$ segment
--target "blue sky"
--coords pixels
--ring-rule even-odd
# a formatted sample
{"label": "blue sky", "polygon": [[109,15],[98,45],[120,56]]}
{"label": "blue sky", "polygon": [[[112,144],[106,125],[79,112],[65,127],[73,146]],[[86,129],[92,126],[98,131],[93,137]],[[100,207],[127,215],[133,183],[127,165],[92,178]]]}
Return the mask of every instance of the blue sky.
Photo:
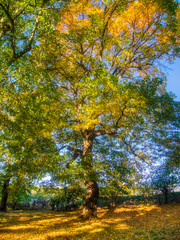
{"label": "blue sky", "polygon": [[175,100],[178,101],[180,101],[180,58],[176,60],[174,64],[168,65],[166,66],[169,68],[166,73],[167,79],[167,91],[170,92],[170,91],[174,93],[176,96]]}
{"label": "blue sky", "polygon": [[[167,78],[168,82],[167,83],[167,89],[168,93],[170,91],[174,93],[175,93],[176,97],[175,101],[180,101],[180,58],[178,58],[175,62],[174,64],[170,65],[169,66],[171,70],[168,71]],[[180,5],[180,0],[178,0],[177,1]]]}

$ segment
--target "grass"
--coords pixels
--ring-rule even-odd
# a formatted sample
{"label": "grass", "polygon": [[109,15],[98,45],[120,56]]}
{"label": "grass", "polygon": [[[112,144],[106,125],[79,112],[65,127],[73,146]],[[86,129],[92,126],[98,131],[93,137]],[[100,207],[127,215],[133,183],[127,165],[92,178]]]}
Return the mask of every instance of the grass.
{"label": "grass", "polygon": [[36,240],[53,240],[55,239],[70,240],[86,239],[91,240],[114,240],[118,239],[123,240],[136,240],[140,239],[145,240],[180,240],[180,204],[159,205],[144,205],[121,207],[110,211],[106,208],[98,209],[98,219],[94,220],[84,221],[77,219],[81,211],[69,212],[64,213],[47,211],[46,212],[40,211],[39,212],[35,211],[12,211],[0,214],[0,240],[29,240],[27,239]]}

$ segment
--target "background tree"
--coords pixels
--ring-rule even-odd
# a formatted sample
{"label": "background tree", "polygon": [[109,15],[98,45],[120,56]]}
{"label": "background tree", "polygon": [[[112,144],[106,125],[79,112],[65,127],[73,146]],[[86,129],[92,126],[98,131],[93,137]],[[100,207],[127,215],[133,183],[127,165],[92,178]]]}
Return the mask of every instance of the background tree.
{"label": "background tree", "polygon": [[177,176],[177,172],[170,167],[168,163],[165,163],[161,165],[155,170],[153,175],[152,176],[152,186],[157,190],[161,191],[164,195],[164,201],[167,205],[168,201],[168,193],[172,191],[179,182],[179,180]]}
{"label": "background tree", "polygon": [[[47,186],[46,184],[42,186],[42,190],[40,196],[45,195],[47,200],[48,199],[51,206],[51,209],[54,210],[62,211],[75,210],[78,206],[78,202],[79,200],[82,205],[84,194],[84,190],[82,186],[77,182],[70,185],[61,184],[61,186],[55,183],[57,182],[51,180],[51,184]],[[43,195],[42,193],[43,191]]]}
{"label": "background tree", "polygon": [[[37,94],[33,95],[32,94],[33,89],[30,77],[30,66],[27,70],[29,76],[28,83],[23,81],[23,75],[21,79],[18,76],[18,72],[30,65],[30,61],[31,51],[34,45],[38,43],[42,36],[47,35],[53,32],[55,19],[59,11],[68,1],[50,1],[46,0],[38,1],[19,1],[5,0],[0,3],[0,44],[1,48],[0,59],[0,72],[1,76],[0,85],[0,143],[9,153],[13,161],[13,168],[10,164],[6,153],[3,157],[2,160],[3,170],[7,176],[0,179],[4,182],[4,193],[2,196],[7,196],[7,186],[9,185],[10,177],[6,170],[10,168],[10,171],[14,177],[14,165],[16,165],[15,172],[22,172],[22,167],[25,173],[29,167],[29,172],[36,174],[37,168],[42,170],[42,159],[46,161],[49,152],[52,139],[50,141],[45,133],[38,135],[41,130],[41,134],[44,128],[41,126],[46,123],[41,124],[36,122],[40,117],[42,113],[42,104],[39,110],[39,114],[37,114],[38,105],[40,98],[37,102]],[[40,156],[44,155],[39,162],[40,164],[38,168],[37,154],[43,149]],[[5,201],[4,210],[6,205],[7,201]],[[37,136],[36,141],[34,133]]]}
{"label": "background tree", "polygon": [[[175,167],[180,167],[180,135],[180,131],[178,127],[173,128],[175,129],[167,129],[167,130],[162,132],[161,134],[161,138],[157,137],[157,135],[154,135],[156,143],[159,145],[159,152],[160,150],[162,157],[164,154],[166,161],[167,162],[168,162],[172,168]],[[179,112],[177,112],[178,118],[180,117]]]}
{"label": "background tree", "polygon": [[10,182],[11,176],[11,172],[9,166],[9,165],[7,162],[6,164],[2,164],[5,166],[2,167],[1,165],[0,179],[1,177],[1,202],[0,211],[6,211],[7,209],[7,205],[8,193],[8,189]]}
{"label": "background tree", "polygon": [[135,167],[133,163],[133,159],[130,153],[126,150],[124,145],[122,150],[118,143],[117,139],[109,139],[105,136],[101,138],[101,142],[95,145],[93,151],[93,155],[95,163],[95,166],[98,183],[100,190],[100,196],[106,199],[108,202],[109,207],[116,207],[118,197],[128,193],[127,192],[128,188],[132,185],[132,181],[135,177]]}
{"label": "background tree", "polygon": [[31,201],[31,191],[33,187],[33,184],[32,179],[29,179],[26,177],[22,178],[12,178],[11,181],[8,191],[9,196],[8,199],[8,204],[9,202],[12,206],[13,211],[14,210],[18,209],[21,205],[22,204],[26,203]]}
{"label": "background tree", "polygon": [[[31,130],[24,132],[21,127],[26,120],[22,118],[23,122],[18,121],[18,128],[11,128],[12,134],[9,130],[7,136],[6,133],[7,129],[10,130],[9,128],[3,128],[3,133],[1,137],[3,148],[0,165],[1,165],[1,181],[3,186],[1,198],[1,210],[6,211],[7,202],[8,196],[8,186],[13,183],[13,185],[17,182],[12,179],[24,179],[24,177],[30,180],[40,178],[46,174],[48,170],[52,168],[51,165],[58,162],[59,158],[58,152],[55,144],[51,139],[41,135],[35,136]],[[12,126],[16,125],[17,121],[13,121]]]}
{"label": "background tree", "polygon": [[127,190],[127,186],[114,179],[111,179],[111,183],[109,180],[108,182],[105,186],[101,186],[100,184],[100,196],[104,198],[108,201],[108,207],[111,208],[115,208],[117,205],[118,198],[121,196],[126,195],[128,194]]}

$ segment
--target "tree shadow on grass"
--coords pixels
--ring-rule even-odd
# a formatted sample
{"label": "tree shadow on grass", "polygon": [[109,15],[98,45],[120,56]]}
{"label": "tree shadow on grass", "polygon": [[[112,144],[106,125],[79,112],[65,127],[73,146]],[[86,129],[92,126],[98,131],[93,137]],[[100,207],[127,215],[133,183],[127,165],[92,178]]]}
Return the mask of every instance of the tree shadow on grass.
{"label": "tree shadow on grass", "polygon": [[[9,216],[7,212],[6,215],[1,215],[1,219],[7,219],[7,224],[13,226],[13,225],[28,224],[33,222],[37,222],[43,220],[48,220],[59,218],[68,218],[72,216],[76,216],[77,214],[77,218],[79,216],[78,212],[53,212],[47,211],[37,212],[29,212],[25,211],[27,212],[12,212],[12,215],[11,212]],[[0,226],[0,228],[4,227],[5,226]]]}
{"label": "tree shadow on grass", "polygon": [[[77,233],[72,236],[69,232],[68,238],[71,239],[108,239],[108,240],[113,239],[150,239],[158,240],[159,239],[175,240],[180,239],[180,234],[178,226],[180,225],[180,216],[177,211],[177,208],[172,211],[174,207],[173,205],[158,207],[160,206],[150,206],[142,207],[138,208],[137,206],[129,207],[111,211],[107,211],[99,217],[96,222],[89,222],[88,225],[93,225],[93,228],[86,230],[82,230],[81,233]],[[63,239],[63,235],[59,235],[59,237],[56,236],[55,238],[52,237],[48,239]],[[173,219],[176,215],[177,219]]]}
{"label": "tree shadow on grass", "polygon": [[178,224],[180,225],[180,218],[177,210],[180,208],[180,204],[175,207],[171,205],[159,207],[160,206],[138,206],[122,207],[108,211],[105,209],[99,209],[99,218],[95,220],[83,221],[77,218],[81,212],[55,213],[49,213],[51,212],[36,214],[34,218],[22,220],[23,215],[17,220],[16,224],[12,222],[8,224],[8,227],[1,227],[1,233],[9,234],[10,238],[5,239],[14,239],[11,237],[23,233],[32,236],[35,232],[37,236],[44,235],[44,239],[52,240],[59,239],[65,240],[80,239],[87,239],[91,240],[106,239],[110,240],[117,239],[128,239],[126,240],[135,239],[152,239],[156,240],[161,239],[176,240],[179,233]]}

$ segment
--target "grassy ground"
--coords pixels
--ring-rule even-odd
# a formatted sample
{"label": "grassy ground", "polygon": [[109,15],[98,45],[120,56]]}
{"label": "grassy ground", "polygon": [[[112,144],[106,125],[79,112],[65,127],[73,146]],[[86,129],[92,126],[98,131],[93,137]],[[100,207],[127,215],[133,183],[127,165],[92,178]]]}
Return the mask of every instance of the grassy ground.
{"label": "grassy ground", "polygon": [[122,207],[118,207],[117,209],[109,211],[106,208],[98,209],[98,219],[89,221],[83,221],[78,218],[80,211],[64,213],[45,211],[47,212],[21,211],[16,211],[0,214],[0,240],[13,240],[17,239],[22,240],[43,240],[45,239],[50,240],[59,239],[66,240],[77,239],[99,240],[97,239],[108,240],[113,240],[117,239],[124,240],[136,240],[140,239],[145,240],[180,240],[180,204],[171,204],[160,206],[155,205],[147,206],[143,205]]}

